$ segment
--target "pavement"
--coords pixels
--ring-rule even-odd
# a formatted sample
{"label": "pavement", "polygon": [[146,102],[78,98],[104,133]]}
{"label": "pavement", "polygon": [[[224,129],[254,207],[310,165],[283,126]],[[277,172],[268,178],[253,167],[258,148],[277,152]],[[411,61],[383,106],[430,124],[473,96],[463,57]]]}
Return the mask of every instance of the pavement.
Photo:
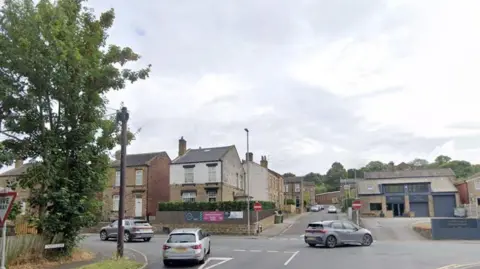
{"label": "pavement", "polygon": [[[438,268],[447,269],[453,268],[458,269],[475,268],[479,264],[478,248],[480,244],[468,243],[461,241],[399,240],[391,240],[380,236],[370,247],[354,246],[339,247],[332,249],[308,247],[303,241],[304,230],[309,222],[314,221],[346,218],[345,214],[328,214],[324,212],[312,212],[300,216],[284,227],[285,229],[276,235],[272,234],[261,235],[256,237],[222,236],[212,236],[211,240],[212,244],[211,254],[207,262],[203,265],[186,266],[177,268],[212,269],[249,269],[253,268],[272,269],[284,268],[289,269],[309,269],[320,266],[333,269],[350,268],[359,268],[382,269],[387,265],[389,269],[434,269]],[[149,261],[147,269],[154,269],[163,268],[162,255],[162,247],[167,235],[157,235],[149,242],[137,242],[127,243],[125,247],[140,251],[145,254]],[[97,235],[90,235],[82,242],[83,246],[92,249],[102,249],[107,252],[114,253],[116,245],[114,241],[102,242]]]}
{"label": "pavement", "polygon": [[407,241],[422,241],[427,240],[419,234],[412,229],[412,225],[419,222],[428,222],[431,220],[428,218],[362,218],[361,222],[363,226],[371,231],[375,240],[384,240]]}

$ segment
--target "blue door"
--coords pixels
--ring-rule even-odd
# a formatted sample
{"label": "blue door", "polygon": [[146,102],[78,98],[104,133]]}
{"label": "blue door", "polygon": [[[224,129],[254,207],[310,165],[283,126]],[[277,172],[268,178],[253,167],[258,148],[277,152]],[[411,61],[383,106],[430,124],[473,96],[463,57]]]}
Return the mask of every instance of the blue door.
{"label": "blue door", "polygon": [[429,211],[428,202],[410,202],[410,211],[415,213],[415,217],[429,217]]}
{"label": "blue door", "polygon": [[450,195],[451,194],[447,195],[433,195],[434,213],[434,217],[454,217],[454,209],[456,205],[456,201],[455,196],[454,194]]}

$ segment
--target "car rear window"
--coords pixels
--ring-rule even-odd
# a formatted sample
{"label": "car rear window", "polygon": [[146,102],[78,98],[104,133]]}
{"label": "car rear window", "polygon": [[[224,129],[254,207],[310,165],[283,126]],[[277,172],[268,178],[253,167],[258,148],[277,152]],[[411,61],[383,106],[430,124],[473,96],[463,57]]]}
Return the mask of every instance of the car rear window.
{"label": "car rear window", "polygon": [[312,223],[308,224],[307,228],[319,229],[323,229],[324,228],[323,224],[315,223]]}
{"label": "car rear window", "polygon": [[146,221],[134,221],[134,225],[137,226],[148,227],[152,226]]}
{"label": "car rear window", "polygon": [[167,243],[192,243],[196,242],[196,238],[195,234],[189,233],[180,233],[176,234],[171,234],[168,240],[167,239]]}

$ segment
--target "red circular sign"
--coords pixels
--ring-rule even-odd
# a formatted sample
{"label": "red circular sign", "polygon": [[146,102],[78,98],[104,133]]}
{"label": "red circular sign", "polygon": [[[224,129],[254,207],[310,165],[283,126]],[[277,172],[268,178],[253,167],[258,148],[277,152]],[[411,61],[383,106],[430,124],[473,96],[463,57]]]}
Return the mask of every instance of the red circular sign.
{"label": "red circular sign", "polygon": [[355,210],[357,210],[361,208],[362,206],[361,201],[359,200],[357,200],[352,203],[352,208]]}
{"label": "red circular sign", "polygon": [[262,209],[262,204],[258,202],[255,202],[254,205],[254,210],[257,211],[261,211]]}

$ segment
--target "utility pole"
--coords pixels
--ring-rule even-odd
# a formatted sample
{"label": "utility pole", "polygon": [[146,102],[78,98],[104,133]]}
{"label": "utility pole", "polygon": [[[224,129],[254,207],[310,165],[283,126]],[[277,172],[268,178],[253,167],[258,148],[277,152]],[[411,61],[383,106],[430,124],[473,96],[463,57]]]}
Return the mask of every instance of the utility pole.
{"label": "utility pole", "polygon": [[247,166],[246,171],[246,176],[245,181],[246,189],[245,191],[247,195],[247,231],[249,237],[251,233],[250,221],[250,204],[249,185],[249,181],[250,177],[249,168],[250,164],[249,159],[250,155],[249,146],[249,129],[247,128],[245,128],[246,136],[247,147],[246,162]]}
{"label": "utility pole", "polygon": [[300,205],[300,209],[301,207],[300,213],[304,213],[304,203],[305,205],[304,196],[304,177],[301,177],[300,186],[300,200],[301,198]]}
{"label": "utility pole", "polygon": [[120,180],[119,203],[118,220],[117,243],[117,258],[123,257],[124,251],[124,227],[123,222],[125,215],[125,201],[126,169],[126,158],[127,136],[127,123],[129,119],[129,114],[126,107],[122,107],[120,111],[117,112],[117,121],[121,122],[121,137],[120,144],[121,142],[120,172]]}

